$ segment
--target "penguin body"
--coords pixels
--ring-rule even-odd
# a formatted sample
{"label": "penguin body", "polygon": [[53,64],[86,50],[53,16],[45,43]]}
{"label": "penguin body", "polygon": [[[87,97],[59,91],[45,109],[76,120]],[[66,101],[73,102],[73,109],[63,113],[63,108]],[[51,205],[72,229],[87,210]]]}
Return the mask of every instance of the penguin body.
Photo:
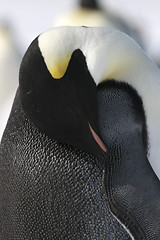
{"label": "penguin body", "polygon": [[1,209],[2,217],[2,239],[71,239],[87,239],[91,238],[96,239],[130,239],[128,234],[115,218],[111,215],[106,199],[106,194],[103,184],[104,164],[104,160],[97,158],[92,155],[73,147],[62,144],[50,138],[38,131],[26,116],[22,108],[18,91],[1,147],[1,153],[0,158],[3,162],[2,175],[2,191],[6,193],[3,196],[3,208]]}
{"label": "penguin body", "polygon": [[[2,203],[2,238],[7,239],[125,239],[159,239],[160,235],[160,205],[160,189],[159,180],[154,173],[158,168],[153,171],[151,165],[158,164],[157,154],[159,149],[153,144],[159,133],[158,121],[159,117],[159,107],[157,103],[159,84],[159,70],[132,39],[119,31],[102,28],[68,27],[62,27],[49,30],[39,36],[32,42],[23,59],[20,67],[19,86],[12,110],[2,141],[0,148]],[[155,121],[157,125],[151,125]],[[151,117],[149,111],[153,112]]]}

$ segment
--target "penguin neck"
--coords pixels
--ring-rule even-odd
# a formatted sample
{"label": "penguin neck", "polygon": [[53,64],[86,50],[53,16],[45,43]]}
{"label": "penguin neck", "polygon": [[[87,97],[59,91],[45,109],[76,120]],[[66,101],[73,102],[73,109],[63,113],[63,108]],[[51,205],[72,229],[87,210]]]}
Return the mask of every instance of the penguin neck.
{"label": "penguin neck", "polygon": [[[133,156],[136,154],[130,154],[136,152],[138,154],[141,152],[147,153],[146,128],[145,118],[142,101],[135,90],[127,84],[115,82],[116,81],[109,81],[105,83],[98,86],[98,101],[99,123],[100,130],[103,140],[110,150],[115,148],[117,146],[121,152],[121,156],[127,154]],[[134,163],[136,160],[134,158]]]}
{"label": "penguin neck", "polygon": [[125,63],[123,59],[120,65],[121,69],[118,66],[117,71],[108,73],[107,79],[113,79],[117,81],[126,82],[135,89],[142,100],[146,118],[147,131],[148,137],[148,158],[151,165],[160,180],[160,164],[159,160],[160,152],[159,144],[160,138],[160,84],[160,71],[157,66],[153,63],[151,59],[146,56],[143,51],[139,51],[137,57],[132,58],[127,62],[128,59],[126,59],[126,66],[128,66],[127,70],[124,69]]}

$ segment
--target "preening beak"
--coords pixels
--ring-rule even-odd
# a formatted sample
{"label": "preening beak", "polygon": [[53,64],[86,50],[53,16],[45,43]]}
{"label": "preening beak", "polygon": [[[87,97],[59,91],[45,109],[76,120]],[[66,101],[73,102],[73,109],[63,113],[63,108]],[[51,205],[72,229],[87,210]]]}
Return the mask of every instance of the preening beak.
{"label": "preening beak", "polygon": [[95,132],[90,125],[89,123],[89,125],[90,129],[93,136],[95,140],[104,152],[108,151],[107,150],[107,149],[104,143],[103,142]]}

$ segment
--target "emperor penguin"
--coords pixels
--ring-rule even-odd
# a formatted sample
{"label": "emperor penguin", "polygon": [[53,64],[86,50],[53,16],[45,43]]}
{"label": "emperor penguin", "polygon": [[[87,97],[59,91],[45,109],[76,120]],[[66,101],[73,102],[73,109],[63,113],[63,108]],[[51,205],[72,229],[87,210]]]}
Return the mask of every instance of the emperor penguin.
{"label": "emperor penguin", "polygon": [[54,23],[54,26],[58,27],[59,26],[82,26],[103,27],[114,28],[119,30],[125,33],[130,36],[137,42],[142,46],[144,45],[139,32],[138,29],[130,24],[124,20],[119,16],[109,9],[109,7],[103,6],[102,7],[98,0],[79,0],[77,6],[76,6],[68,12],[59,17]]}
{"label": "emperor penguin", "polygon": [[19,85],[10,116],[0,146],[0,166],[2,204],[1,205],[1,217],[2,239],[72,239],[106,239],[125,240],[134,239],[139,240],[160,239],[160,186],[159,179],[160,175],[159,156],[160,151],[158,144],[160,133],[159,123],[160,117],[159,92],[160,88],[160,70],[137,44],[137,43],[125,34],[115,29],[92,27],[61,27],[48,30],[40,35],[31,43],[22,60],[19,77]]}

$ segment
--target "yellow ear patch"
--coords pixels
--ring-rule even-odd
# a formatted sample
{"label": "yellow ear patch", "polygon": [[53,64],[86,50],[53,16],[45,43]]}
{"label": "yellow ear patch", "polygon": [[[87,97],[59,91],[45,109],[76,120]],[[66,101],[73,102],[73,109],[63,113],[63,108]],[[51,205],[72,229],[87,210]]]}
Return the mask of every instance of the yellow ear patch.
{"label": "yellow ear patch", "polygon": [[71,57],[69,53],[67,56],[60,57],[60,58],[55,60],[57,61],[46,65],[49,65],[47,66],[49,71],[51,74],[53,78],[58,79],[62,78],[64,75],[66,71]]}

